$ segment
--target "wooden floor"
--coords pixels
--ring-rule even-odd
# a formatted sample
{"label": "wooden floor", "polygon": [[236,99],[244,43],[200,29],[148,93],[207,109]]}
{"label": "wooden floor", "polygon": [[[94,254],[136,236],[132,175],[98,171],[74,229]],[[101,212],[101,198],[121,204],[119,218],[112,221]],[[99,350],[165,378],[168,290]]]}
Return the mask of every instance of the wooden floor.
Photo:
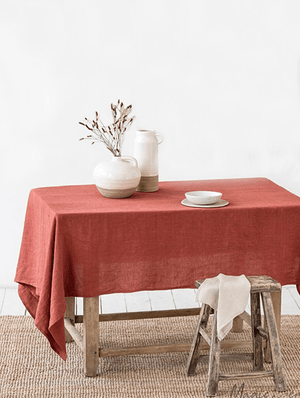
{"label": "wooden floor", "polygon": [[[176,290],[158,291],[145,291],[125,294],[121,293],[100,296],[99,300],[100,308],[100,312],[104,314],[111,313],[142,311],[149,311],[186,308],[194,308],[198,306],[195,300],[196,289],[177,289]],[[17,289],[0,289],[0,315],[28,315],[23,305],[18,296]],[[300,315],[300,297],[294,285],[290,285],[282,287],[282,315]],[[82,315],[83,311],[82,298],[76,299],[76,311],[77,315]]]}

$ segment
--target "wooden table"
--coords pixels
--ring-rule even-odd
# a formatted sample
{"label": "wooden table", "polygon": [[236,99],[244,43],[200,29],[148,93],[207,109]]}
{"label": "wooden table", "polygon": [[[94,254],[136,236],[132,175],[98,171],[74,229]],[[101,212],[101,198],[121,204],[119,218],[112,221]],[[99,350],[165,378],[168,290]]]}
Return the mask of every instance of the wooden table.
{"label": "wooden table", "polygon": [[[103,348],[99,346],[99,333],[101,333],[101,323],[108,321],[115,321],[145,319],[170,317],[189,316],[198,316],[200,312],[200,307],[181,309],[121,313],[105,314],[99,314],[99,296],[89,298],[83,298],[83,315],[75,315],[75,297],[70,297],[66,298],[67,309],[66,309],[64,322],[66,343],[72,342],[74,340],[81,350],[83,354],[84,372],[86,376],[95,377],[97,373],[99,358],[133,355],[152,354],[190,351],[190,343],[182,343],[163,345],[141,346],[121,348]],[[231,340],[224,340],[222,343],[222,349],[228,350],[240,348],[242,349],[251,348],[253,344],[252,340],[237,341]],[[272,298],[278,332],[280,332],[281,314],[281,292],[272,292]],[[236,317],[233,324],[233,331],[237,333],[242,331],[243,327],[243,321],[251,325],[250,315],[246,311],[240,316]],[[83,323],[83,335],[81,335],[75,327],[75,323]],[[268,348],[265,344],[265,360],[270,361],[270,353]],[[204,341],[201,345],[202,350],[209,350],[208,344]]]}
{"label": "wooden table", "polygon": [[[99,335],[102,322],[111,321],[115,321],[145,319],[169,317],[199,315],[200,310],[199,307],[183,309],[162,310],[154,311],[132,312],[105,314],[99,314],[99,296],[91,298],[83,298],[83,315],[75,315],[75,297],[66,298],[67,308],[65,315],[66,342],[75,341],[83,352],[84,366],[84,373],[88,376],[95,376],[97,373],[99,358],[119,356],[169,352],[174,352],[189,351],[190,345],[185,343],[173,345],[160,345],[122,348],[105,348],[99,347]],[[83,322],[83,336],[78,333],[77,329],[72,325]]]}
{"label": "wooden table", "polygon": [[[84,351],[85,374],[95,376],[99,357],[152,352],[180,351],[188,349],[187,345],[160,347],[138,347],[106,349],[98,346],[99,321],[193,315],[197,315],[200,308],[157,312],[99,315],[99,295],[122,292],[126,293],[148,290],[164,290],[193,287],[196,280],[216,276],[221,272],[228,275],[268,275],[282,284],[300,284],[300,198],[265,178],[202,181],[161,182],[157,193],[134,193],[131,198],[116,200],[102,197],[94,185],[40,188],[31,191],[28,203],[20,254],[15,281],[19,283],[19,294],[25,306],[35,319],[35,324],[48,339],[53,349],[65,360],[66,355],[64,326],[74,339]],[[204,190],[223,192],[223,198],[229,201],[229,206],[214,209],[192,208],[181,205],[185,191]],[[84,317],[74,316],[74,297],[84,297]],[[74,322],[83,322],[84,332],[81,338],[72,326]],[[274,299],[279,326],[280,308],[280,296]],[[241,321],[237,320],[234,328],[239,330]]]}

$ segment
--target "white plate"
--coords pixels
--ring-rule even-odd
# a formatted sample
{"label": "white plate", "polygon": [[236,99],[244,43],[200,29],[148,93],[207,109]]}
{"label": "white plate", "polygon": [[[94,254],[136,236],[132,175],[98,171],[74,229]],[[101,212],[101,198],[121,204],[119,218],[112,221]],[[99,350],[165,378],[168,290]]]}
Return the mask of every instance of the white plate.
{"label": "white plate", "polygon": [[194,204],[190,202],[186,199],[183,199],[180,203],[186,206],[190,207],[211,208],[215,208],[227,206],[229,203],[229,202],[223,199],[219,199],[216,203],[207,205],[200,205]]}

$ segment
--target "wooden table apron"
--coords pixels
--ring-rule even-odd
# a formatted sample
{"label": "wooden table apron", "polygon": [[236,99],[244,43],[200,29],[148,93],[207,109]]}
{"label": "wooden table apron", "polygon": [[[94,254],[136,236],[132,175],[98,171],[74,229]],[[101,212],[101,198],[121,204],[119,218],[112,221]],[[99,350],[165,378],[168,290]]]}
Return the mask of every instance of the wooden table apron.
{"label": "wooden table apron", "polygon": [[[53,349],[65,360],[66,355],[64,325],[73,332],[72,325],[75,321],[85,321],[74,316],[74,300],[69,297],[84,297],[84,310],[87,318],[84,324],[84,339],[78,335],[74,337],[84,350],[90,350],[93,361],[84,365],[86,373],[93,373],[96,365],[95,349],[99,355],[98,347],[85,347],[86,341],[96,340],[90,334],[99,329],[97,301],[99,295],[112,293],[183,288],[193,288],[195,280],[215,276],[220,273],[235,275],[269,275],[282,284],[300,284],[300,198],[265,178],[251,178],[205,181],[161,182],[157,193],[146,193],[136,192],[131,198],[114,200],[102,197],[93,185],[40,188],[31,191],[28,202],[21,248],[15,281],[19,283],[19,294],[25,306],[35,319],[35,324],[48,339]],[[211,209],[185,207],[181,204],[185,191],[204,190],[220,191],[229,203],[227,207]],[[158,314],[117,314],[114,318],[125,319],[175,315],[166,312]],[[194,314],[199,310],[179,310],[176,315]],[[115,353],[104,350],[101,355],[106,356]],[[64,311],[68,321],[64,324]]]}

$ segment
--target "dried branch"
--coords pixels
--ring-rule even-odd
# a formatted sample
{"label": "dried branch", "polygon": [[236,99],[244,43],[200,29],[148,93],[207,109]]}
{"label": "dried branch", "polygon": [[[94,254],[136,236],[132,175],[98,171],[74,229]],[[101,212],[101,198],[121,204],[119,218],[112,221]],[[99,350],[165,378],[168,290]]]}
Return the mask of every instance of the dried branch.
{"label": "dried branch", "polygon": [[[89,130],[92,131],[93,135],[89,135],[86,137],[80,139],[80,140],[87,139],[93,139],[92,145],[96,142],[103,142],[106,146],[109,151],[115,156],[121,156],[122,147],[124,136],[125,131],[127,131],[131,125],[135,117],[133,116],[128,121],[128,116],[132,110],[132,105],[125,107],[123,103],[119,99],[117,105],[111,104],[111,110],[113,119],[113,123],[111,125],[105,126],[100,119],[97,111],[95,112],[96,116],[95,120],[90,120],[85,117],[85,122],[78,122]],[[99,128],[99,122],[101,126]]]}

